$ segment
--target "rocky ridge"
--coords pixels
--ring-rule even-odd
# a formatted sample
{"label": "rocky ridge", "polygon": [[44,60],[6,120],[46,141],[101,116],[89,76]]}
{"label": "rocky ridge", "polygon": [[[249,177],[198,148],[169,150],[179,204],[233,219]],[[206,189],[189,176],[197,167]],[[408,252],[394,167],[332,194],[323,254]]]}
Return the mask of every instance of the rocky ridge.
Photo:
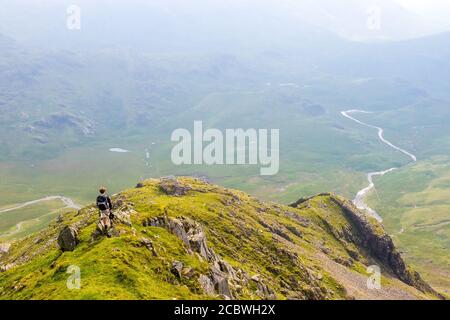
{"label": "rocky ridge", "polygon": [[[159,180],[153,179],[141,182],[135,188],[123,192],[114,197],[116,219],[113,227],[106,236],[98,225],[98,211],[92,206],[74,211],[58,218],[45,230],[15,243],[0,255],[0,298],[39,298],[76,299],[88,296],[92,298],[105,298],[99,288],[105,283],[112,283],[108,290],[115,293],[115,298],[132,299],[214,298],[229,299],[343,299],[391,297],[395,299],[411,299],[442,298],[418,274],[406,265],[381,225],[360,213],[349,201],[335,195],[326,193],[299,201],[289,207],[274,203],[266,203],[235,190],[226,189],[195,178],[168,177]],[[63,272],[69,265],[79,265],[83,272],[85,286],[78,292],[66,290]],[[382,293],[370,292],[361,279],[367,278],[366,268],[374,263],[382,268]]]}

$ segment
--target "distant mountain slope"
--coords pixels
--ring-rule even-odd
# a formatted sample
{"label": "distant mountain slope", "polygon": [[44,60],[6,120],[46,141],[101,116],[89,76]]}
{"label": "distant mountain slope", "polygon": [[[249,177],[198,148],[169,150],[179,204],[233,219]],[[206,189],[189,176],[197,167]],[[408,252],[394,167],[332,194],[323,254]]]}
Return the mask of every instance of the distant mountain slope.
{"label": "distant mountain slope", "polygon": [[[159,180],[149,180],[114,197],[117,221],[108,238],[100,234],[96,227],[98,211],[92,206],[61,216],[46,229],[9,246],[4,244],[0,253],[0,299],[199,299],[203,298],[248,299],[425,299],[439,297],[432,288],[422,280],[418,274],[406,266],[380,224],[367,218],[357,211],[349,201],[331,194],[324,194],[301,200],[291,206],[265,203],[238,191],[226,189],[196,179],[167,177]],[[377,264],[383,273],[380,290],[368,289],[366,266]],[[82,287],[78,290],[67,290],[68,266],[80,267]]]}
{"label": "distant mountain slope", "polygon": [[303,0],[301,1],[290,1],[294,13],[303,20],[325,29],[344,38],[357,41],[398,40],[428,34],[434,32],[420,17],[399,4],[395,1],[389,0],[343,0],[339,1],[327,0]]}
{"label": "distant mountain slope", "polygon": [[[121,46],[161,52],[203,50],[223,51],[232,47],[237,48],[268,47],[281,44],[285,45],[296,40],[300,42],[328,34],[352,40],[396,40],[419,36],[446,30],[446,27],[431,27],[421,17],[392,0],[342,0],[338,2],[331,0],[230,0],[226,1],[212,0],[206,2],[202,0],[162,0],[156,1],[134,0],[126,2],[98,0],[94,3],[88,0],[79,0],[75,3],[81,8],[81,27],[79,31],[67,30],[66,25],[66,9],[74,3],[66,0],[38,2],[31,0],[17,0],[4,3],[0,15],[0,30],[13,36],[21,41],[35,45],[57,48],[91,47]],[[375,27],[370,24],[379,17],[380,25]],[[23,12],[23,7],[28,7],[27,11]],[[31,28],[29,21],[34,21]]]}

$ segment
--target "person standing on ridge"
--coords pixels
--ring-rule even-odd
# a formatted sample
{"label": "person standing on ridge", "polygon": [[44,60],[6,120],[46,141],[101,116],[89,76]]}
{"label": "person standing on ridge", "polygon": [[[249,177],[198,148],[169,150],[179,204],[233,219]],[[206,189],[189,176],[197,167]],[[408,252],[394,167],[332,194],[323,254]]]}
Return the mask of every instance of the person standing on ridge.
{"label": "person standing on ridge", "polygon": [[97,206],[100,211],[100,221],[103,226],[105,232],[106,234],[108,230],[111,226],[111,221],[113,217],[112,210],[112,203],[110,198],[106,193],[106,188],[102,186],[99,190],[100,194],[97,196],[96,203]]}

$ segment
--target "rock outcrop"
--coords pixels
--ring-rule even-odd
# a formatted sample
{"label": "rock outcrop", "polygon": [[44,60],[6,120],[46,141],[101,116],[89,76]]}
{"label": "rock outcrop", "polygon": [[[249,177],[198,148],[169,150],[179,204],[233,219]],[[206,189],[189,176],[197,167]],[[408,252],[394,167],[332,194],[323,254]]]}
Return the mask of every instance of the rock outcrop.
{"label": "rock outcrop", "polygon": [[[239,290],[243,285],[247,285],[250,279],[249,275],[240,269],[235,269],[218,255],[208,246],[206,236],[201,226],[196,222],[185,217],[175,218],[164,216],[148,219],[143,222],[144,226],[160,227],[166,229],[181,239],[187,248],[191,253],[196,254],[209,263],[210,267],[209,273],[200,275],[198,280],[205,294],[222,296],[225,299],[236,299],[239,295]],[[258,282],[256,294],[264,299],[275,299],[274,292],[261,280]],[[179,277],[181,277],[183,269],[183,265],[178,261],[173,263],[171,271]]]}
{"label": "rock outcrop", "polygon": [[[0,244],[0,259],[9,252],[9,250],[11,246],[9,243],[2,243],[4,244]],[[12,267],[12,265],[4,265],[0,264],[0,272],[2,272],[6,271]]]}
{"label": "rock outcrop", "polygon": [[77,245],[78,243],[78,231],[75,227],[65,226],[59,234],[57,241],[57,242],[59,246],[62,251],[73,251]]}
{"label": "rock outcrop", "polygon": [[437,294],[421,277],[418,273],[410,270],[395,247],[391,237],[384,231],[383,226],[373,219],[369,220],[367,216],[361,212],[348,201],[344,201],[335,197],[329,198],[342,209],[347,218],[355,228],[357,232],[345,232],[343,237],[366,249],[376,258],[392,271],[397,277],[407,284],[417,288],[421,291],[430,293]]}
{"label": "rock outcrop", "polygon": [[162,180],[160,184],[160,188],[165,194],[173,196],[182,196],[188,194],[186,193],[192,189],[189,186],[181,184],[173,177],[169,177],[162,179]]}
{"label": "rock outcrop", "polygon": [[9,250],[11,246],[9,243],[4,243],[0,244],[0,257],[5,254],[8,253]]}

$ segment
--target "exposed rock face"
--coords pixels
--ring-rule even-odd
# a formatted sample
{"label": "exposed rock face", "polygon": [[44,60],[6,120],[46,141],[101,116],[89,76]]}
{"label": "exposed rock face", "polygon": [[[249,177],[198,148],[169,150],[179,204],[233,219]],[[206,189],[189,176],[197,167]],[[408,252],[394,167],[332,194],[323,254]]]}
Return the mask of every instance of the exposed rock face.
{"label": "exposed rock face", "polygon": [[[215,250],[208,247],[205,234],[203,230],[199,224],[192,220],[184,217],[174,218],[164,216],[149,219],[143,222],[144,226],[162,227],[174,234],[183,241],[190,252],[198,254],[201,258],[206,260],[210,265],[210,272],[206,275],[200,275],[198,280],[204,292],[209,295],[219,295],[226,299],[236,299],[239,295],[239,288],[248,283],[250,279],[249,275],[239,269],[234,268],[213,251]],[[275,299],[274,292],[260,281],[257,294],[264,299]],[[173,263],[171,271],[179,277],[183,274],[183,265],[177,261]]]}
{"label": "exposed rock face", "polygon": [[284,212],[285,215],[295,220],[302,226],[306,228],[307,228],[310,226],[311,222],[310,220],[295,213],[293,212],[288,211]]}
{"label": "exposed rock face", "polygon": [[203,231],[199,225],[191,220],[184,217],[176,218],[170,218],[166,216],[149,219],[149,220],[143,222],[144,226],[148,226],[161,227],[165,228],[182,240],[185,244],[189,250],[199,253],[201,257],[207,260],[212,259],[213,251],[209,249],[206,243],[206,238]]}
{"label": "exposed rock face", "polygon": [[95,241],[99,239],[104,236],[110,236],[110,235],[107,230],[106,230],[101,222],[98,222],[94,231],[92,234],[92,240]]}
{"label": "exposed rock face", "polygon": [[132,226],[131,219],[131,215],[134,211],[135,210],[131,210],[123,211],[119,210],[113,213],[114,214],[113,223],[120,223],[130,227]]}
{"label": "exposed rock face", "polygon": [[158,255],[152,241],[146,238],[142,238],[141,241],[141,242],[148,250],[152,252],[152,255],[156,257]]}
{"label": "exposed rock face", "polygon": [[8,253],[9,250],[11,245],[8,243],[3,243],[5,244],[0,244],[0,257],[4,254]]}
{"label": "exposed rock face", "polygon": [[[259,223],[268,230],[277,235],[285,239],[290,242],[292,242],[292,240],[291,238],[285,230],[284,229],[286,228],[279,225],[270,225],[265,222],[261,220],[260,219]],[[296,233],[297,231],[297,236],[301,236],[300,232],[299,231],[295,229]]]}
{"label": "exposed rock face", "polygon": [[62,251],[73,251],[77,245],[78,243],[78,231],[76,228],[72,227],[66,226],[60,233],[58,237],[57,242]]}
{"label": "exposed rock face", "polygon": [[210,277],[217,293],[224,296],[226,299],[229,298],[233,298],[233,294],[231,292],[230,287],[228,282],[229,274],[226,273],[216,268],[212,268],[211,270]]}
{"label": "exposed rock face", "polygon": [[174,261],[172,264],[171,272],[176,276],[179,278],[181,278],[183,269],[184,267],[183,263],[179,261]]}
{"label": "exposed rock face", "polygon": [[180,184],[175,178],[168,177],[161,180],[160,187],[163,192],[168,195],[175,196],[182,196],[188,194],[186,193],[192,189],[188,186]]}
{"label": "exposed rock face", "polygon": [[275,297],[273,291],[267,286],[262,282],[261,282],[259,277],[257,276],[255,276],[250,279],[257,284],[258,292],[259,296],[268,298],[269,299]]}
{"label": "exposed rock face", "polygon": [[212,281],[209,276],[204,275],[200,275],[199,280],[199,282],[205,294],[210,295],[214,295],[215,293],[215,289],[214,285]]}
{"label": "exposed rock face", "polygon": [[14,267],[16,265],[12,264],[8,264],[6,265],[0,265],[0,272],[4,272]]}
{"label": "exposed rock face", "polygon": [[392,240],[384,231],[381,225],[376,225],[378,221],[369,221],[366,215],[357,210],[351,203],[347,203],[335,197],[329,198],[336,204],[341,207],[346,216],[356,229],[358,233],[347,231],[342,235],[349,241],[353,242],[369,251],[373,256],[377,258],[395,274],[399,279],[423,292],[427,292],[437,294],[420,276],[417,272],[410,270],[405,263],[400,254],[396,249]]}
{"label": "exposed rock face", "polygon": [[[0,258],[8,253],[10,248],[10,244],[8,243],[3,243],[5,244],[0,244]],[[8,270],[8,269],[12,267],[11,265],[1,265],[0,263],[0,272],[3,272]]]}
{"label": "exposed rock face", "polygon": [[131,216],[136,213],[136,212],[132,203],[127,202],[124,198],[120,197],[114,201],[113,206],[114,208],[113,212],[114,216],[114,222],[118,222],[127,226],[131,227],[132,225],[131,220]]}

